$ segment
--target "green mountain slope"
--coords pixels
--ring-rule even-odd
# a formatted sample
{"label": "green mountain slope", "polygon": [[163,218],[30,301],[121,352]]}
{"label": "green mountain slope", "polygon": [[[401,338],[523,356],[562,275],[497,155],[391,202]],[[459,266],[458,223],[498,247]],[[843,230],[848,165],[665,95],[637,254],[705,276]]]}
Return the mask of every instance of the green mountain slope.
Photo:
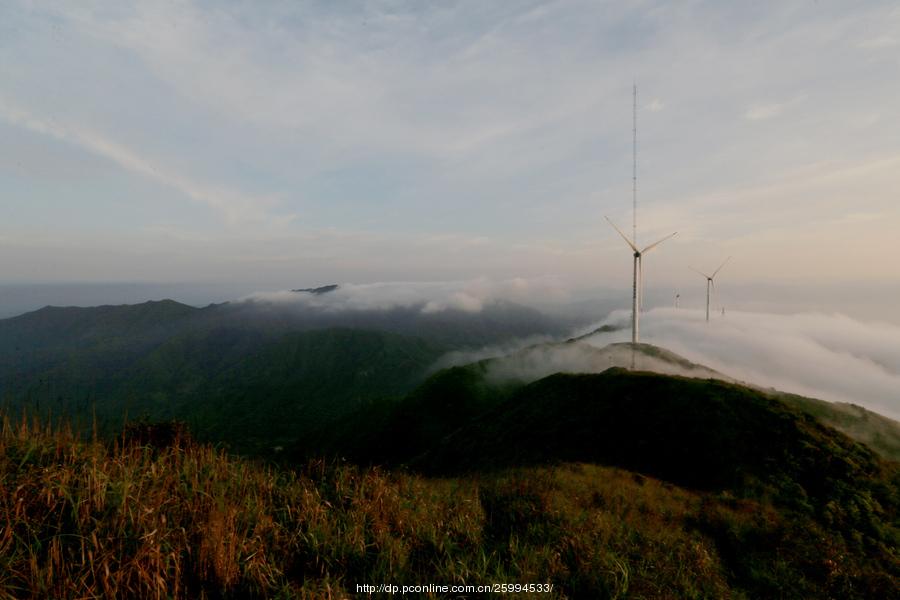
{"label": "green mountain slope", "polygon": [[498,341],[512,337],[554,331],[559,325],[529,308],[502,302],[489,303],[477,314],[451,310],[431,312],[415,306],[378,310],[333,310],[298,305],[258,302],[227,303],[198,309],[167,300],[136,305],[87,308],[46,308],[0,322],[0,400],[13,410],[25,410],[84,421],[97,417],[103,430],[115,432],[124,418],[185,419],[205,439],[226,442],[244,451],[279,446],[314,434],[326,423],[345,414],[361,403],[404,394],[423,379],[427,368],[446,350]]}
{"label": "green mountain slope", "polygon": [[[568,368],[579,368],[586,372],[602,373],[609,364],[629,364],[631,360],[630,344],[614,344],[600,349],[572,341],[562,344],[538,344],[507,355],[439,371],[401,401],[367,403],[363,408],[334,425],[325,439],[312,439],[299,451],[301,455],[321,453],[340,455],[364,462],[404,462],[423,452],[461,427],[495,409],[499,411],[517,410],[514,400],[525,386],[559,370],[562,362]],[[900,424],[859,407],[831,403],[792,395],[746,387],[728,380],[714,371],[686,360],[672,352],[642,343],[637,349],[636,360],[639,367],[651,368],[657,371],[693,375],[685,382],[708,395],[715,396],[729,390],[740,390],[767,406],[788,406],[817,420],[872,448],[884,458],[900,461]]]}
{"label": "green mountain slope", "polygon": [[170,300],[162,300],[133,305],[103,306],[89,308],[73,307],[56,307],[50,306],[12,318],[0,320],[0,353],[15,349],[27,350],[46,347],[69,347],[77,343],[89,343],[107,339],[119,339],[137,336],[143,337],[156,330],[165,330],[177,327],[183,320],[198,315],[202,310]]}
{"label": "green mountain slope", "polygon": [[519,386],[492,383],[485,379],[483,362],[444,370],[432,376],[405,397],[366,401],[359,409],[334,422],[328,428],[292,447],[288,457],[295,461],[322,455],[339,456],[363,463],[397,464],[429,449],[440,439],[466,424],[476,415],[480,415],[506,399]]}
{"label": "green mountain slope", "polygon": [[786,403],[814,416],[822,422],[867,445],[883,456],[900,462],[900,423],[854,404],[831,402],[784,393],[773,393],[772,395]]}
{"label": "green mountain slope", "polygon": [[104,370],[104,365],[93,365],[93,369],[82,369],[75,360],[54,370],[53,390],[67,388],[65,395],[41,399],[41,387],[31,394],[30,411],[49,411],[84,422],[96,416],[102,432],[112,433],[120,429],[125,418],[154,421],[173,419],[186,421],[200,439],[225,443],[239,452],[271,453],[273,447],[292,443],[322,428],[325,424],[352,411],[366,399],[402,396],[422,380],[429,366],[445,351],[443,347],[423,340],[385,332],[338,329],[299,331],[276,336],[238,329],[215,329],[178,335],[158,344],[145,354],[129,358],[113,369]]}
{"label": "green mountain slope", "polygon": [[233,447],[261,454],[275,446],[284,446],[327,429],[332,421],[354,411],[366,401],[402,396],[420,382],[426,370],[444,350],[438,345],[415,338],[382,332],[341,329],[289,333],[274,342],[263,346],[228,370],[217,369],[199,391],[183,396],[173,392],[167,396],[174,399],[178,412],[208,439],[229,441]]}
{"label": "green mountain slope", "polygon": [[737,489],[763,481],[793,480],[812,496],[831,486],[831,478],[876,476],[881,464],[875,452],[781,402],[748,388],[713,380],[699,380],[612,369],[599,375],[554,375],[519,389],[514,395],[441,440],[416,463],[430,470],[461,471],[567,461],[592,462],[628,468],[690,487],[706,489]]}
{"label": "green mountain slope", "polygon": [[104,306],[94,308],[48,307],[0,322],[0,390],[19,391],[29,383],[29,376],[37,375],[48,376],[65,369],[72,370],[97,367],[113,369],[142,354],[163,340],[181,330],[201,313],[200,309],[167,300],[136,305]]}

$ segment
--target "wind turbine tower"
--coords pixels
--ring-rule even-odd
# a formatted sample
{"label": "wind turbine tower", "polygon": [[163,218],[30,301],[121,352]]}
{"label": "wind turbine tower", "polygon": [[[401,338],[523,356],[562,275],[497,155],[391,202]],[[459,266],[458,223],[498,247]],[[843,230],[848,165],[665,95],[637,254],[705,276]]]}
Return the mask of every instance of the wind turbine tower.
{"label": "wind turbine tower", "polygon": [[710,298],[710,294],[711,288],[715,288],[714,279],[717,274],[731,258],[730,255],[710,276],[698,270],[691,267],[692,270],[706,278],[707,282],[706,295],[706,321],[709,322]]}
{"label": "wind turbine tower", "polygon": [[637,118],[637,89],[635,84],[633,90],[633,229],[631,240],[607,217],[605,217],[610,224],[614,228],[633,251],[633,278],[632,301],[632,344],[637,344],[639,340],[639,320],[643,287],[642,268],[642,256],[663,242],[677,234],[677,231],[641,249],[637,246],[637,205],[636,180],[637,170],[636,166],[637,148],[636,126]]}

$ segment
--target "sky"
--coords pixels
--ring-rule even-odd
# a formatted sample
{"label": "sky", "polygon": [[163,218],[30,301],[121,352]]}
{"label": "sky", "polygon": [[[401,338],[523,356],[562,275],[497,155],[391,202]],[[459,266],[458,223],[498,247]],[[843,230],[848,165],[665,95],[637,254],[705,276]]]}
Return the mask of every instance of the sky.
{"label": "sky", "polygon": [[632,85],[638,85],[638,243],[642,246],[677,230],[678,235],[645,257],[648,289],[691,289],[700,303],[704,282],[687,267],[710,271],[732,255],[718,287],[822,290],[890,289],[882,305],[894,305],[900,285],[900,6],[894,1],[664,2],[641,1],[369,2],[7,1],[0,4],[0,285],[69,282],[229,285],[243,289],[282,289],[340,282],[551,280],[568,287],[629,288],[631,252],[603,218],[607,215],[625,231],[631,231]]}

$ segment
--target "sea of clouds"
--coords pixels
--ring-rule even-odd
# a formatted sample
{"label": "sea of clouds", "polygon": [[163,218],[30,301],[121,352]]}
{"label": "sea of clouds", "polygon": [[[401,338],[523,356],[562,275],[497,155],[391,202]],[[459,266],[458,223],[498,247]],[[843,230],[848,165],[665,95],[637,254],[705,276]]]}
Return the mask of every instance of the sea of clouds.
{"label": "sea of clouds", "polygon": [[[730,310],[725,315],[713,314],[707,324],[704,311],[667,308],[656,308],[643,313],[641,319],[641,341],[667,348],[694,362],[702,364],[743,382],[832,401],[852,402],[894,419],[900,419],[900,327],[888,323],[864,322],[838,314],[771,314]],[[584,341],[599,347],[614,342],[630,341],[631,311],[620,310],[588,329],[605,325],[622,326],[621,330],[588,336]]]}
{"label": "sea of clouds", "polygon": [[[662,347],[731,378],[758,386],[829,400],[854,403],[895,419],[900,419],[900,326],[885,322],[869,322],[834,313],[779,314],[734,310],[713,314],[707,324],[703,310],[656,308],[641,313],[641,341]],[[256,293],[243,298],[242,302],[269,303],[338,312],[350,310],[385,310],[399,307],[414,308],[428,314],[452,309],[476,314],[493,301],[508,300],[528,305],[550,302],[564,303],[570,298],[564,287],[551,280],[520,279],[494,280],[484,278],[465,281],[437,282],[386,282],[363,284],[343,284],[330,293],[318,294],[285,291]],[[556,348],[541,348],[523,356],[540,376],[554,372],[596,372],[623,362],[621,353],[598,356],[558,343]],[[611,343],[630,341],[630,310],[616,310],[600,321],[589,324],[571,336],[585,335],[605,325],[619,329],[585,336],[581,341],[600,349]],[[539,344],[565,341],[542,336],[466,352],[454,352],[438,363],[440,367],[513,354]]]}
{"label": "sea of clouds", "polygon": [[425,314],[451,310],[475,313],[480,312],[488,303],[505,300],[527,304],[551,301],[563,301],[568,297],[563,288],[551,280],[515,278],[503,280],[479,278],[464,281],[408,282],[380,282],[363,284],[343,283],[335,290],[321,294],[288,291],[258,292],[242,298],[243,302],[272,303],[288,306],[316,308],[336,312],[353,310],[362,311],[401,308],[416,308]]}

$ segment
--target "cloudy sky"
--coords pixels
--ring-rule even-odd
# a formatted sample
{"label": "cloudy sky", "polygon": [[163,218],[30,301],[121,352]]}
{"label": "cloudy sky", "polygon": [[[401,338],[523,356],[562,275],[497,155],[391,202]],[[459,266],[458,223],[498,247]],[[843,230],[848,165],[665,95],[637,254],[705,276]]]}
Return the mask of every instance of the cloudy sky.
{"label": "cloudy sky", "polygon": [[638,82],[640,243],[677,230],[680,234],[646,259],[648,286],[688,286],[694,277],[687,265],[712,270],[725,256],[734,255],[727,272],[733,285],[792,283],[822,285],[900,281],[900,8],[895,1],[661,2],[641,1],[353,2],[30,2],[9,0],[0,4],[0,283],[78,281],[237,281],[279,287],[353,281],[545,278],[623,288],[630,284],[630,253],[602,216],[631,228],[632,82]]}

